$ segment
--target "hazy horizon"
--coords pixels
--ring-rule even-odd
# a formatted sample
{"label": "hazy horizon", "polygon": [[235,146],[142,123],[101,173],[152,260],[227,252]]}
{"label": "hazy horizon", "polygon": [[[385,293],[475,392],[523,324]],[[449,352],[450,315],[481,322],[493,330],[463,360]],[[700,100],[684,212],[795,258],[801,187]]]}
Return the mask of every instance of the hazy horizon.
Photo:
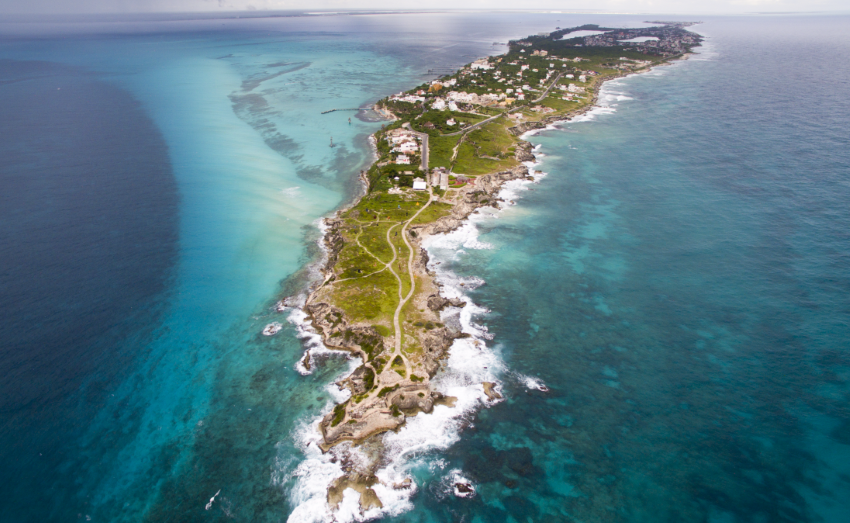
{"label": "hazy horizon", "polygon": [[841,0],[816,0],[810,3],[791,0],[723,0],[715,2],[664,0],[603,0],[594,2],[587,0],[560,2],[549,0],[534,0],[522,3],[522,8],[507,0],[483,1],[468,0],[461,2],[442,0],[430,1],[427,5],[409,0],[394,1],[374,0],[358,3],[337,0],[299,1],[277,0],[85,0],[33,0],[24,4],[10,0],[0,0],[0,15],[43,15],[160,14],[193,13],[232,14],[247,13],[259,15],[266,13],[310,13],[364,11],[412,12],[423,11],[547,11],[566,14],[572,13],[625,14],[719,15],[798,14],[811,14],[835,12],[850,12],[846,3]]}

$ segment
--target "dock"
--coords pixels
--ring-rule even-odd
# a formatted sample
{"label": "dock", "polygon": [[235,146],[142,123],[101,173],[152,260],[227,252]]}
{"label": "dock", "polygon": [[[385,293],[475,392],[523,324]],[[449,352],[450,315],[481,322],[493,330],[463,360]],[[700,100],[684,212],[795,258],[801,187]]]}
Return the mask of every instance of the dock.
{"label": "dock", "polygon": [[329,110],[325,111],[322,111],[321,114],[326,114],[331,113],[337,111],[359,111],[362,109],[358,108],[336,108],[334,109]]}

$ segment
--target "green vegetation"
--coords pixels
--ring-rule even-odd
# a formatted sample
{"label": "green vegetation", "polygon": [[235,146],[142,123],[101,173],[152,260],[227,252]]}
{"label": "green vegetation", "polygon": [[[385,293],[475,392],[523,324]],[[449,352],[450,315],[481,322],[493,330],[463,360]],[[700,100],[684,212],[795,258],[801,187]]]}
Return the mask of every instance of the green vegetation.
{"label": "green vegetation", "polygon": [[392,362],[392,366],[393,370],[403,377],[406,377],[406,368],[403,360],[400,355],[396,356]]}
{"label": "green vegetation", "polygon": [[368,392],[374,388],[375,373],[370,368],[366,367],[363,378],[365,387]]}
{"label": "green vegetation", "polygon": [[[364,174],[369,184],[367,194],[350,208],[341,211],[327,242],[332,245],[333,272],[310,299],[343,310],[328,317],[340,346],[361,348],[366,362],[360,370],[363,387],[352,399],[356,404],[374,396],[384,398],[401,385],[386,386],[389,370],[418,384],[427,381],[422,334],[443,326],[424,305],[424,293],[436,291],[426,275],[409,272],[417,254],[420,227],[450,215],[459,195],[457,189],[476,182],[476,177],[517,167],[518,138],[510,131],[518,122],[533,123],[551,116],[562,117],[591,104],[594,91],[605,78],[659,62],[699,41],[699,37],[673,24],[660,28],[614,30],[595,41],[600,47],[584,45],[591,40],[563,38],[569,30],[510,43],[507,54],[483,62],[408,92],[416,96],[414,103],[385,99],[377,104],[397,117],[375,134],[378,159]],[[420,148],[425,142],[427,133],[429,168],[448,168],[450,189],[429,188],[428,192],[411,190],[415,178],[431,175],[420,170]],[[617,42],[642,31],[664,33],[652,50]],[[488,192],[462,192],[463,199],[484,205],[492,203]],[[346,418],[347,401],[333,408],[330,425],[337,426]],[[393,416],[402,416],[399,406],[391,406]],[[337,329],[345,319],[351,328]],[[402,153],[411,163],[400,164]],[[413,285],[419,294],[410,293]]]}
{"label": "green vegetation", "polygon": [[[438,136],[449,133],[456,132],[466,125],[470,125],[484,120],[488,115],[474,114],[462,112],[444,110],[444,111],[429,110],[424,112],[410,123],[416,131],[428,133],[431,136]],[[450,118],[456,121],[455,125],[451,126],[446,123]]]}
{"label": "green vegetation", "polygon": [[459,134],[458,136],[432,136],[429,140],[429,167],[442,167],[449,168],[454,154],[454,149],[460,138]]}
{"label": "green vegetation", "polygon": [[397,389],[398,389],[399,385],[397,384],[391,387],[385,387],[380,390],[378,394],[378,397],[384,397],[391,392],[392,392]]}
{"label": "green vegetation", "polygon": [[333,414],[333,418],[331,424],[332,428],[338,425],[344,419],[346,411],[346,407],[349,401],[339,404],[334,407]]}
{"label": "green vegetation", "polygon": [[459,149],[453,171],[469,175],[480,175],[512,168],[518,164],[514,157],[507,151],[514,146],[516,139],[509,131],[509,123],[502,119],[498,119],[486,125],[467,134]]}
{"label": "green vegetation", "polygon": [[[433,203],[419,215],[416,219],[411,222],[411,224],[423,224],[430,223],[446,215],[450,214],[453,207],[451,204],[436,202]],[[416,231],[411,231],[412,236]]]}

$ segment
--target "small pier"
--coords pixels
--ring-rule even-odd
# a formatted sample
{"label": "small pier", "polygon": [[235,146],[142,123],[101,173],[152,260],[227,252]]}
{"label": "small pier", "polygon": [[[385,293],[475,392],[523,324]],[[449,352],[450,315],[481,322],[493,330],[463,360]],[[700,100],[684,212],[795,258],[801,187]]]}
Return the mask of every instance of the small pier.
{"label": "small pier", "polygon": [[362,109],[358,108],[336,108],[334,109],[329,110],[325,111],[322,111],[321,114],[326,114],[331,113],[337,111],[359,111]]}

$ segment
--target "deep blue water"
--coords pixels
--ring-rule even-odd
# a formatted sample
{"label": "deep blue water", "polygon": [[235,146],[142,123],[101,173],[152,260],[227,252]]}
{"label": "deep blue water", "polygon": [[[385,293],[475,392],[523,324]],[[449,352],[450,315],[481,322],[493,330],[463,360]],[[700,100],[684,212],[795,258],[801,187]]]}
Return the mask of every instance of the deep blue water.
{"label": "deep blue water", "polygon": [[[331,407],[332,382],[348,365],[342,358],[326,358],[310,376],[296,372],[304,332],[270,307],[310,278],[304,266],[315,258],[316,220],[352,197],[358,170],[370,160],[365,138],[379,123],[318,114],[331,107],[355,107],[420,82],[427,68],[455,65],[501,50],[491,43],[568,25],[641,23],[642,17],[541,14],[435,14],[382,16],[0,26],[0,238],[0,476],[2,521],[187,521],[216,520],[279,521],[311,511],[325,484],[303,470],[337,467],[304,445],[310,422]],[[709,40],[696,58],[610,85],[595,116],[530,138],[544,153],[540,183],[513,189],[517,205],[475,223],[478,238],[431,249],[446,275],[487,281],[468,296],[488,311],[473,317],[493,335],[486,352],[506,401],[467,414],[442,433],[424,433],[435,443],[399,465],[417,480],[417,494],[390,506],[397,521],[847,521],[850,517],[850,415],[847,411],[850,261],[849,65],[850,19],[840,17],[716,17],[697,27]],[[448,493],[453,473],[473,481],[477,495],[463,500]],[[281,333],[268,339],[258,333],[270,320],[284,323]],[[221,490],[211,511],[203,508]]]}
{"label": "deep blue water", "polygon": [[69,493],[45,488],[65,463],[77,459],[71,441],[86,432],[86,422],[102,404],[103,386],[126,376],[125,367],[139,356],[126,347],[129,338],[145,339],[159,318],[177,250],[178,195],[164,139],[131,95],[74,67],[34,61],[0,61],[0,123],[0,169],[3,187],[0,198],[0,314],[2,321],[0,408],[2,412],[1,483],[10,500],[22,500],[34,516]]}

